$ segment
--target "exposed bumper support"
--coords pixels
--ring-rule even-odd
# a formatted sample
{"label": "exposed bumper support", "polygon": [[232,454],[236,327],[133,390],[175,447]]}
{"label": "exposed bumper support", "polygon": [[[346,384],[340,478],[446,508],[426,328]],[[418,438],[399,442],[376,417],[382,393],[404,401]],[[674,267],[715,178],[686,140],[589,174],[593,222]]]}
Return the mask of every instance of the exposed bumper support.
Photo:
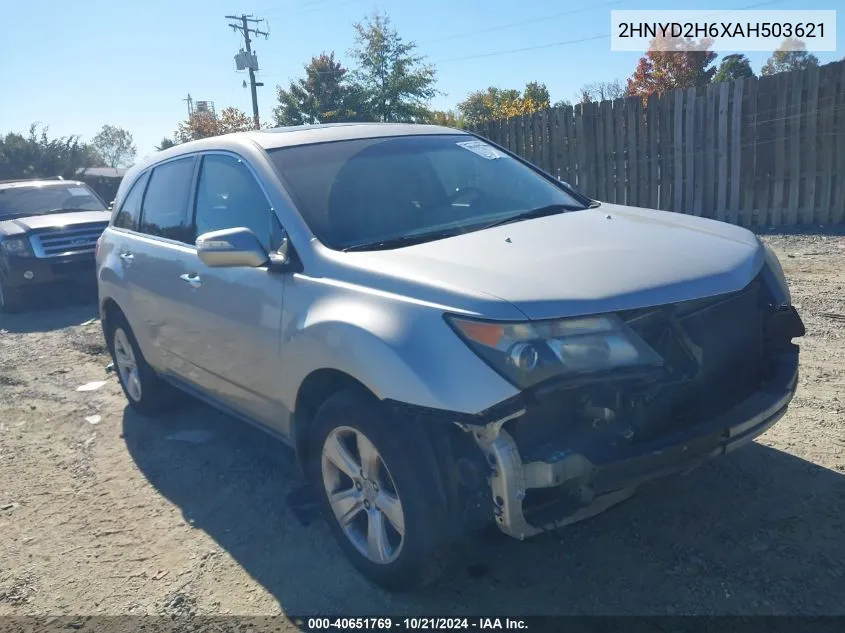
{"label": "exposed bumper support", "polygon": [[[486,456],[492,471],[489,479],[494,506],[495,520],[502,531],[514,537],[522,539],[554,527],[558,527],[586,519],[630,497],[642,483],[670,474],[688,472],[710,459],[736,449],[763,433],[783,416],[796,390],[798,371],[798,355],[796,351],[783,356],[776,376],[752,396],[726,412],[706,422],[642,444],[632,445],[630,455],[624,459],[603,463],[563,449],[544,461],[523,463],[516,443],[503,427],[506,422],[519,416],[519,412],[483,426],[470,429],[476,442]],[[523,504],[529,489],[557,488],[573,502],[564,514],[539,526],[526,520]]]}

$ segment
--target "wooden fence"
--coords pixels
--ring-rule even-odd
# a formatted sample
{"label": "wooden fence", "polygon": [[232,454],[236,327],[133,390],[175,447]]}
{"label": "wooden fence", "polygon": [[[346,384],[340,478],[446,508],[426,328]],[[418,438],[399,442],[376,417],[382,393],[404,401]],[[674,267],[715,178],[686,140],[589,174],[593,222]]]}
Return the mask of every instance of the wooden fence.
{"label": "wooden fence", "polygon": [[644,101],[635,97],[550,109],[530,115],[481,124],[472,130],[507,148],[598,200],[689,213],[754,227],[838,224],[845,222],[845,62],[835,62],[818,68],[673,91]]}

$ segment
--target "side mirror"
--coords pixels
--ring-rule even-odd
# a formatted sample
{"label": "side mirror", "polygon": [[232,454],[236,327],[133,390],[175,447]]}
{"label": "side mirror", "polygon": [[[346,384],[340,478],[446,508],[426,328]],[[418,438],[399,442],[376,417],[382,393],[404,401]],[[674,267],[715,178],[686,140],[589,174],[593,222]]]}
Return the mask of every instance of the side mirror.
{"label": "side mirror", "polygon": [[196,238],[197,253],[201,261],[209,267],[258,267],[268,264],[271,258],[258,238],[249,228],[238,227],[204,233]]}

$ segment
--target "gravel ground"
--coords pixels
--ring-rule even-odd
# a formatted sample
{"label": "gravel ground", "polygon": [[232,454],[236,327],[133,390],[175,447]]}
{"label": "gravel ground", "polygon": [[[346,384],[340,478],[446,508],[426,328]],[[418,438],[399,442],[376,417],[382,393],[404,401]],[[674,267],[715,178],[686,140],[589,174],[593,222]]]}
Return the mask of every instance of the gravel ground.
{"label": "gravel ground", "polygon": [[[23,315],[0,317],[0,615],[191,614],[491,614],[845,614],[845,329],[845,322],[828,314],[845,314],[845,235],[765,235],[780,255],[809,334],[802,341],[802,378],[789,414],[754,444],[706,465],[687,476],[653,484],[630,501],[584,523],[522,543],[492,536],[480,553],[461,561],[439,584],[412,595],[389,595],[364,583],[345,561],[323,521],[304,526],[286,505],[285,496],[300,480],[290,452],[255,430],[197,403],[150,422],[129,411],[114,377],[104,374],[107,359],[93,305],[47,305]],[[104,387],[78,393],[77,386],[105,379]]]}

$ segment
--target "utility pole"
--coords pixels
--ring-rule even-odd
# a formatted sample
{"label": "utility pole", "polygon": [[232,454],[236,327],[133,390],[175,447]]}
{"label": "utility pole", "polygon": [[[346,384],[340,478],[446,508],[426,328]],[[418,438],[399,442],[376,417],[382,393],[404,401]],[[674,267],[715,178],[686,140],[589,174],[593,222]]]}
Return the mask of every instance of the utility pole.
{"label": "utility pole", "polygon": [[245,47],[245,55],[237,54],[235,58],[239,69],[246,67],[249,73],[254,122],[256,129],[260,129],[260,125],[257,98],[257,92],[256,88],[264,84],[260,82],[256,82],[255,77],[255,72],[258,68],[257,63],[257,59],[252,52],[250,35],[251,33],[257,36],[262,35],[267,38],[269,33],[250,27],[249,23],[258,24],[264,20],[256,19],[251,15],[243,14],[239,16],[227,15],[225,19],[236,20],[240,20],[240,24],[232,23],[228,24],[236,31],[240,31],[244,37]]}
{"label": "utility pole", "polygon": [[193,113],[193,101],[191,97],[190,93],[188,93],[187,98],[182,100],[187,102],[188,112],[188,120],[190,121],[191,117]]}

